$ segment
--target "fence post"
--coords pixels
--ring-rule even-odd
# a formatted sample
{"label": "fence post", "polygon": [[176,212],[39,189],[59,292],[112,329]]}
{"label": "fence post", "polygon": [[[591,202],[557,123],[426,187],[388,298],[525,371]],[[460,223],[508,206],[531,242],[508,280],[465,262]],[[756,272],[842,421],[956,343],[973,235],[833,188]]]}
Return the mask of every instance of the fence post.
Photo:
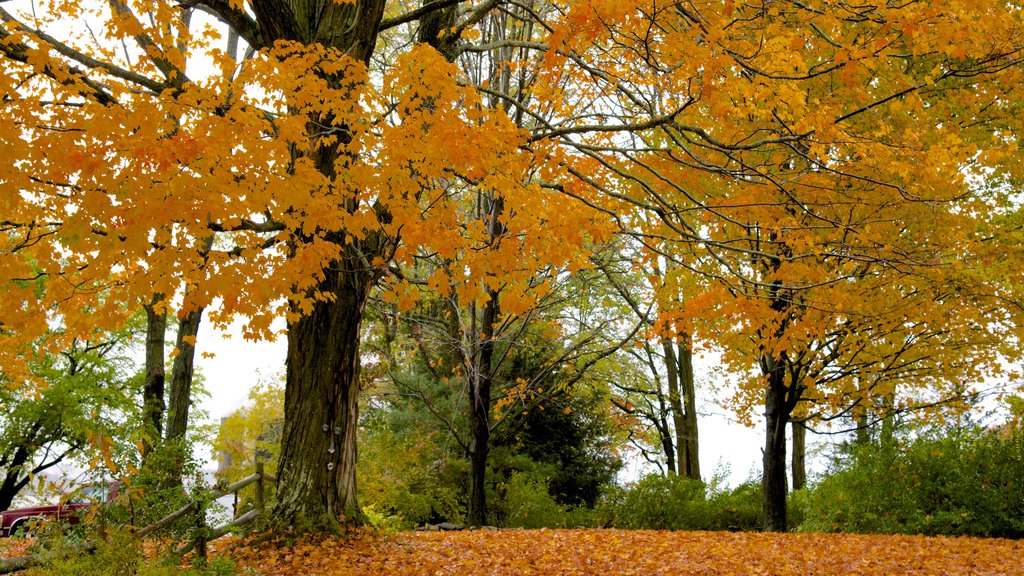
{"label": "fence post", "polygon": [[196,562],[204,564],[207,562],[207,532],[205,508],[204,502],[202,502],[201,497],[197,497],[196,501],[196,517],[195,521],[196,531],[195,543],[196,547]]}
{"label": "fence post", "polygon": [[258,476],[255,488],[255,503],[256,509],[259,513],[260,517],[259,522],[262,522],[265,515],[264,488],[264,462],[258,458],[255,463],[255,471]]}

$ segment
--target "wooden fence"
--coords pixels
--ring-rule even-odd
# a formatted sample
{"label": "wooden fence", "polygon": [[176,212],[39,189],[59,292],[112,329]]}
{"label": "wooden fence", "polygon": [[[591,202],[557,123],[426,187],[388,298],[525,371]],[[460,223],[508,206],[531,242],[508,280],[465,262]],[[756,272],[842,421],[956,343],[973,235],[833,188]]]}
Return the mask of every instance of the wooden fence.
{"label": "wooden fence", "polygon": [[[265,474],[263,462],[257,461],[254,473],[217,491],[211,491],[199,498],[192,500],[180,509],[153,523],[135,531],[136,537],[143,538],[191,514],[196,527],[195,537],[181,546],[174,552],[178,555],[183,555],[195,549],[198,559],[206,561],[208,541],[222,536],[234,529],[248,524],[265,515],[265,484],[272,478]],[[206,504],[229,494],[236,494],[241,490],[255,483],[255,508],[212,530],[206,524]],[[41,558],[32,555],[0,560],[0,575],[25,569],[37,564]],[[83,543],[81,552],[87,552],[95,548],[95,544]]]}
{"label": "wooden fence", "polygon": [[[150,525],[136,531],[136,536],[142,538],[180,519],[192,514],[197,528],[196,537],[176,550],[176,554],[183,555],[194,549],[199,558],[206,559],[206,545],[209,540],[219,538],[232,530],[250,523],[265,514],[265,484],[269,478],[265,473],[263,462],[257,460],[253,474],[231,484],[219,491],[210,492],[201,500],[193,500],[180,509]],[[255,508],[210,531],[206,525],[205,506],[200,502],[212,502],[224,496],[237,493],[241,490],[255,483]]]}

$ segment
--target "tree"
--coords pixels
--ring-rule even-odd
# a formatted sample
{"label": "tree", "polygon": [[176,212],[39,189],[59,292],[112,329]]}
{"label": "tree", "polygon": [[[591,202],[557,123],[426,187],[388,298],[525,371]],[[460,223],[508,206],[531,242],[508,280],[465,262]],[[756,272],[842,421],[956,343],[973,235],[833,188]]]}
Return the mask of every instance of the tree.
{"label": "tree", "polygon": [[[640,414],[654,425],[659,434],[669,473],[701,481],[700,473],[695,376],[692,361],[695,330],[690,326],[675,321],[673,315],[690,287],[679,286],[681,276],[662,272],[666,262],[644,262],[644,256],[635,255],[626,263],[634,269],[629,272],[616,271],[608,264],[601,265],[602,270],[621,298],[647,328],[641,338],[660,340],[660,356],[646,339],[629,352],[640,358],[654,378],[653,386],[643,389],[620,387],[623,391],[656,396],[658,408],[648,401],[649,408]],[[663,298],[668,301],[643,309],[641,305],[644,299],[657,303]],[[619,405],[628,412],[635,412],[635,403]],[[662,367],[666,387],[662,388]],[[671,415],[671,427],[667,420]]]}
{"label": "tree", "polygon": [[284,388],[281,382],[262,382],[250,391],[248,404],[236,410],[222,420],[213,443],[214,453],[220,463],[217,474],[219,480],[234,482],[252,474],[257,460],[264,463],[264,472],[272,476],[276,475],[280,457],[280,435],[283,422]]}
{"label": "tree", "polygon": [[[964,385],[998,369],[1006,333],[1007,313],[993,298],[966,285],[962,261],[984,252],[980,241],[986,215],[1004,204],[1005,189],[978,186],[977,182],[1020,182],[1015,135],[1020,132],[1021,14],[1014,5],[996,0],[979,3],[942,2],[924,4],[797,2],[754,4],[589,3],[572,7],[549,41],[565,85],[590,96],[607,132],[585,137],[594,117],[566,109],[553,135],[579,151],[562,185],[568,192],[598,186],[606,197],[594,205],[614,215],[652,252],[675,260],[678,270],[693,271],[717,282],[679,304],[681,318],[725,318],[717,342],[738,374],[755,367],[735,400],[746,415],[757,405],[765,408],[764,491],[765,529],[786,529],[786,429],[798,404],[810,403],[809,419],[826,419],[899,389],[898,408],[932,406],[963,396]],[[630,216],[630,207],[658,216],[649,220]],[[552,107],[564,93],[550,94]]]}
{"label": "tree", "polygon": [[[30,15],[0,10],[6,115],[0,137],[11,152],[11,166],[3,169],[5,229],[12,242],[3,277],[9,283],[40,275],[61,279],[39,294],[19,293],[5,319],[3,348],[12,358],[53,315],[73,318],[76,329],[115,325],[125,317],[120,304],[146,301],[160,315],[153,294],[181,300],[184,313],[207,309],[213,322],[223,324],[234,315],[247,315],[249,337],[269,337],[270,318],[279,313],[288,319],[285,412],[276,516],[287,525],[313,528],[360,520],[355,483],[360,328],[367,298],[380,279],[392,273],[391,263],[410,263],[419,252],[447,254],[479,239],[476,229],[449,228],[464,205],[456,198],[483,193],[505,204],[503,232],[511,237],[546,238],[536,230],[518,229],[515,214],[545,214],[551,223],[575,220],[574,213],[555,206],[536,178],[537,158],[520,147],[526,140],[504,113],[490,111],[443,55],[423,46],[407,49],[395,59],[373,60],[379,32],[418,21],[442,31],[424,38],[438,45],[457,42],[499,3],[491,0],[462,11],[445,10],[455,2],[437,2],[386,18],[383,0],[314,4],[296,0],[243,3],[204,1],[172,6],[115,0],[84,13],[75,1],[58,2],[49,13]],[[227,23],[251,49],[252,57],[240,64],[212,43],[213,27],[192,19],[193,8]],[[103,23],[104,35],[56,39],[43,29],[68,14],[87,15]],[[466,280],[464,299],[484,306],[496,288]],[[472,276],[504,273],[490,268],[503,251],[467,263]],[[190,65],[201,54],[214,63],[214,73],[203,76]],[[405,309],[417,290],[398,282],[397,292]],[[572,255],[563,242],[554,259],[563,262]],[[110,287],[102,302],[96,302],[96,286]],[[502,282],[511,292],[526,274]],[[449,29],[437,28],[439,15],[453,20]],[[551,169],[558,161],[539,157]]]}
{"label": "tree", "polygon": [[0,372],[0,409],[6,414],[0,427],[0,510],[8,510],[13,499],[38,475],[62,463],[89,464],[90,458],[104,465],[112,462],[108,439],[114,438],[130,443],[138,419],[137,396],[139,384],[132,355],[138,342],[131,330],[125,330],[114,334],[98,335],[93,341],[77,341],[58,355],[44,356],[32,365],[33,373],[47,384],[39,393],[30,393],[8,380],[5,373]]}

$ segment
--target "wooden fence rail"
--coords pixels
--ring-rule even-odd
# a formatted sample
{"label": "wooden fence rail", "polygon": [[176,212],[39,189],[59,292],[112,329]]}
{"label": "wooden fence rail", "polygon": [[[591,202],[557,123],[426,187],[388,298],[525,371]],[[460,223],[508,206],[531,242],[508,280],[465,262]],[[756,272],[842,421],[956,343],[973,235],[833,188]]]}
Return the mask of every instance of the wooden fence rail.
{"label": "wooden fence rail", "polygon": [[[248,524],[265,515],[265,484],[273,479],[264,472],[264,463],[257,460],[254,473],[219,490],[205,494],[165,517],[134,532],[137,537],[142,538],[192,514],[197,528],[195,537],[176,550],[176,555],[183,555],[195,549],[198,559],[206,560],[207,552],[207,541],[221,537],[234,529]],[[214,501],[224,496],[237,493],[241,490],[255,483],[255,508],[218,527],[211,528],[206,525],[205,503]],[[25,569],[38,564],[41,557],[30,555],[15,558],[0,560],[0,575]],[[95,548],[95,544],[84,543],[81,553]]]}

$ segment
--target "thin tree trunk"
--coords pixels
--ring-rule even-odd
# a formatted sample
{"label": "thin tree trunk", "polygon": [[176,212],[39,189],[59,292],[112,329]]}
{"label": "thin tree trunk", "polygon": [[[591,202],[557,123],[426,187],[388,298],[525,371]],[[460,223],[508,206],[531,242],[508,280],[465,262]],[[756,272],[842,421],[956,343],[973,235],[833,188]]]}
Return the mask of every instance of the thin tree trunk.
{"label": "thin tree trunk", "polygon": [[493,379],[493,364],[494,329],[498,316],[498,292],[491,292],[489,300],[485,303],[480,324],[480,336],[469,388],[471,441],[470,448],[470,489],[467,522],[474,526],[483,526],[487,524],[486,481],[487,462],[489,450],[490,424],[489,417]]}
{"label": "thin tree trunk", "polygon": [[144,461],[159,442],[162,435],[162,424],[165,408],[164,394],[165,388],[164,346],[167,320],[166,313],[162,308],[164,298],[162,294],[156,294],[148,305],[144,306],[147,320],[146,327],[145,370],[143,389],[143,422],[145,427],[142,439],[142,456]]}
{"label": "thin tree trunk", "polygon": [[802,423],[794,421],[791,426],[792,430],[792,437],[793,449],[791,465],[792,470],[793,488],[795,490],[803,489],[806,485],[806,429]]}
{"label": "thin tree trunk", "polygon": [[22,488],[27,485],[31,477],[23,468],[28,462],[30,455],[24,446],[18,446],[13,457],[10,462],[4,461],[5,476],[3,481],[0,485],[0,512],[9,509],[14,498]]}
{"label": "thin tree trunk", "polygon": [[892,395],[886,395],[882,401],[884,415],[882,420],[879,441],[881,447],[887,449],[893,447],[895,443],[895,409]]}
{"label": "thin tree trunk", "polygon": [[679,450],[680,455],[680,473],[691,479],[702,481],[699,460],[698,428],[695,389],[695,384],[690,336],[685,334],[684,340],[678,344],[677,358],[679,363],[679,380],[683,403],[684,436],[680,438]]}
{"label": "thin tree trunk", "polygon": [[194,342],[197,337],[204,308],[199,308],[187,314],[180,322],[177,333],[176,346],[178,353],[173,362],[167,413],[166,439],[171,441],[184,438],[188,428],[189,411],[191,406],[191,386],[193,381],[195,350]]}
{"label": "thin tree trunk", "polygon": [[786,429],[789,418],[789,412],[786,401],[785,368],[783,362],[768,360],[767,373],[768,386],[766,392],[766,440],[763,456],[763,529],[769,532],[785,532],[787,528],[787,511],[786,506],[787,488],[786,465]]}
{"label": "thin tree trunk", "polygon": [[679,383],[679,365],[675,352],[675,348],[672,342],[667,338],[662,340],[662,346],[665,359],[666,373],[669,395],[669,405],[676,437],[674,443],[677,458],[676,466],[669,465],[669,468],[680,475],[685,475],[686,466],[686,424]]}
{"label": "thin tree trunk", "polygon": [[339,522],[358,525],[364,519],[356,497],[356,437],[358,418],[360,328],[367,297],[376,277],[360,269],[355,247],[349,243],[345,261],[325,271],[325,277],[317,289],[333,298],[314,304],[312,312],[289,322],[284,422],[277,488],[278,500],[274,515],[285,525],[300,530],[336,530]]}
{"label": "thin tree trunk", "polygon": [[662,448],[666,458],[667,471],[668,475],[673,475],[677,474],[676,453],[674,442],[672,436],[672,431],[667,421],[666,414],[671,411],[665,405],[663,397],[659,391],[659,407],[660,411],[657,419],[655,423],[661,439]]}
{"label": "thin tree trunk", "polygon": [[867,445],[870,441],[870,428],[868,416],[866,413],[862,412],[855,417],[856,430],[855,431],[855,443],[862,446]]}
{"label": "thin tree trunk", "polygon": [[191,404],[191,391],[194,373],[195,344],[204,308],[199,308],[187,314],[179,323],[176,340],[176,346],[178,353],[173,360],[167,411],[165,438],[168,444],[175,452],[169,463],[170,468],[167,472],[167,482],[181,485],[188,447],[184,441],[189,427],[189,416]]}

